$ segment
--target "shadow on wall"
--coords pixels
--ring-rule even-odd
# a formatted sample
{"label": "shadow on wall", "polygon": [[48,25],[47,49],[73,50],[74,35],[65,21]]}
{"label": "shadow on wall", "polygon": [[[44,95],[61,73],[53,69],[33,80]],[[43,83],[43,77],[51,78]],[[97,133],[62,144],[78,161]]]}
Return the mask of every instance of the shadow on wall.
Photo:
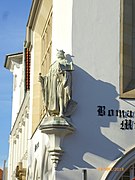
{"label": "shadow on wall", "polygon": [[[65,168],[69,169],[88,168],[95,168],[110,164],[110,162],[114,160],[120,156],[123,149],[118,145],[114,142],[107,138],[107,133],[105,137],[101,132],[102,127],[107,128],[111,131],[110,124],[118,122],[116,116],[111,117],[105,116],[100,118],[97,113],[97,106],[105,106],[109,109],[119,110],[119,102],[115,99],[119,96],[116,90],[116,87],[109,83],[98,80],[94,78],[89,74],[91,70],[100,76],[100,74],[107,76],[113,76],[114,80],[117,76],[112,67],[117,66],[118,44],[118,39],[116,30],[117,26],[117,22],[114,15],[116,18],[118,10],[115,8],[118,7],[117,1],[110,3],[110,1],[104,0],[104,4],[101,0],[85,0],[85,4],[83,0],[73,0],[73,11],[72,34],[72,51],[75,58],[74,64],[76,64],[75,69],[73,73],[73,100],[77,101],[78,104],[77,109],[72,117],[72,122],[76,130],[74,134],[69,136],[65,137],[63,144],[63,148],[65,152],[59,164],[58,170]],[[71,59],[70,55],[67,55],[67,59]],[[97,158],[94,163],[94,157]],[[111,77],[105,79],[113,79]],[[84,156],[87,154],[89,156]]]}
{"label": "shadow on wall", "polygon": [[[106,116],[102,117],[98,116],[97,110],[97,106],[102,105],[106,106],[108,108],[119,109],[119,102],[115,99],[118,95],[114,86],[108,83],[95,79],[79,67],[75,66],[75,70],[73,73],[73,98],[78,104],[77,109],[72,117],[72,122],[76,130],[74,134],[66,137],[63,143],[63,148],[65,152],[59,165],[58,170],[60,170],[63,168],[73,169],[80,168],[95,168],[91,162],[91,157],[89,157],[89,163],[83,160],[85,153],[93,154],[102,159],[103,158],[109,161],[112,161],[121,155],[122,148],[110,140],[102,134],[101,129],[103,127],[109,128],[111,122],[117,122],[116,116],[110,117]],[[100,167],[98,164],[97,162],[97,166]]]}
{"label": "shadow on wall", "polygon": [[[83,0],[73,0],[73,11],[72,34],[72,51],[75,58],[74,64],[76,64],[75,69],[73,73],[73,100],[77,101],[78,104],[77,109],[72,117],[72,122],[76,130],[74,134],[69,136],[65,137],[63,144],[63,148],[65,152],[58,166],[58,170],[65,168],[69,169],[88,168],[95,168],[109,165],[111,161],[114,160],[120,156],[123,149],[118,145],[107,138],[107,133],[105,137],[101,132],[102,127],[107,128],[111,131],[110,124],[118,122],[116,116],[111,117],[105,116],[100,118],[97,113],[97,106],[105,106],[109,109],[119,110],[119,103],[116,99],[118,96],[115,86],[109,83],[97,80],[90,75],[90,69],[97,71],[98,77],[100,74],[104,74],[104,76],[110,76],[114,75],[113,79],[118,77],[114,72],[113,66],[117,61],[118,47],[117,41],[118,39],[116,30],[117,26],[117,22],[111,14],[117,15],[118,10],[115,8],[118,7],[117,0],[115,3],[111,3],[106,0],[103,0],[104,2],[97,0],[85,0],[85,4]],[[67,54],[67,59],[71,59],[71,56]],[[107,69],[104,68],[106,64]],[[111,77],[107,79],[111,79]]]}

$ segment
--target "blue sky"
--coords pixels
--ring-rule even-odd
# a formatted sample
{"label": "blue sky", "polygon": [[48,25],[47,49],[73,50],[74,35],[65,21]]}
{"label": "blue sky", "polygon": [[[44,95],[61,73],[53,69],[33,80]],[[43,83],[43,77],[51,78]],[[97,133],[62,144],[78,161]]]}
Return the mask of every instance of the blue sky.
{"label": "blue sky", "polygon": [[1,0],[0,13],[0,167],[3,167],[3,162],[6,158],[7,161],[8,153],[8,143],[10,131],[11,119],[12,97],[12,73],[11,73],[6,69],[4,67],[5,58],[6,54],[21,52],[23,49],[23,43],[25,39],[26,26],[31,5],[32,1],[33,0]]}

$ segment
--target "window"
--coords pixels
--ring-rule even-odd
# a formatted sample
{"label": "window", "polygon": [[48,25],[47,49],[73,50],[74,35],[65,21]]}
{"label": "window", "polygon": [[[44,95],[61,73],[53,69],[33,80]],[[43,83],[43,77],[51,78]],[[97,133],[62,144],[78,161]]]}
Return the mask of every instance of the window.
{"label": "window", "polygon": [[120,47],[120,88],[120,94],[121,98],[135,98],[135,0],[121,0],[121,28]]}
{"label": "window", "polygon": [[[42,49],[41,66],[41,72],[42,76],[45,76],[48,72],[50,67],[51,61],[52,45],[52,6],[48,15],[44,29],[42,36],[42,46],[41,44]],[[44,103],[42,102],[43,100],[43,96],[41,99],[41,105],[40,118],[42,119],[46,112],[45,111]]]}
{"label": "window", "polygon": [[134,164],[130,166],[130,169],[129,167],[121,177],[119,180],[135,180],[135,164]]}
{"label": "window", "polygon": [[48,73],[51,61],[51,55],[52,39],[52,9],[51,9],[48,16],[45,26],[42,36],[42,61],[41,59],[42,63],[41,66],[42,75],[46,75]]}

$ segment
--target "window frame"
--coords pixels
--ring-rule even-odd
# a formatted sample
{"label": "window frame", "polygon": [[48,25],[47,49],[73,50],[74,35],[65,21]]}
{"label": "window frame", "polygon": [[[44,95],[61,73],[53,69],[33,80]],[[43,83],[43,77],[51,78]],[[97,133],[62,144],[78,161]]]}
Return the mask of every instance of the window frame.
{"label": "window frame", "polygon": [[135,9],[135,2],[133,5],[133,0],[121,0],[120,19],[120,98],[134,99],[135,97],[135,80],[134,76],[135,74],[135,70],[133,60],[133,20],[133,12],[135,13],[135,11],[132,11]]}

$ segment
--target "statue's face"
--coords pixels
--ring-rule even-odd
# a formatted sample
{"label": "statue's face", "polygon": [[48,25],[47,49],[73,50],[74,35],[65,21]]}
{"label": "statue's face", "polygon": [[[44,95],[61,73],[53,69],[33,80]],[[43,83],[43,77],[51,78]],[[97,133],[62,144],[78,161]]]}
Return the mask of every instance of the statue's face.
{"label": "statue's face", "polygon": [[65,58],[64,53],[64,51],[60,50],[62,51],[58,51],[57,54],[57,58],[64,59]]}

